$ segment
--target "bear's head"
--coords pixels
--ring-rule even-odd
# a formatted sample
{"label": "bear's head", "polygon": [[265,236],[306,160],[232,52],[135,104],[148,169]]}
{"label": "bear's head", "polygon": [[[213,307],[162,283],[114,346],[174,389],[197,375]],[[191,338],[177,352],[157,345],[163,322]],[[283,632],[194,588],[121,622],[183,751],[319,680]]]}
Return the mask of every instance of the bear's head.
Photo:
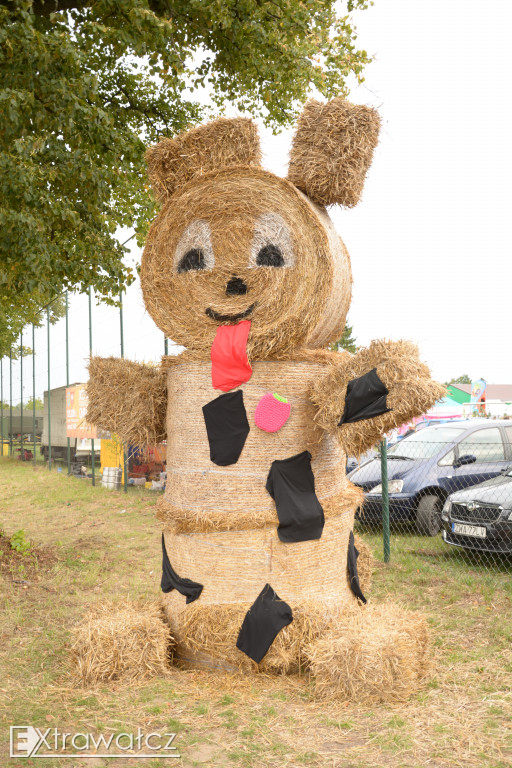
{"label": "bear's head", "polygon": [[262,359],[286,354],[298,347],[321,348],[341,336],[351,298],[351,274],[349,256],[324,207],[336,203],[351,207],[358,202],[377,140],[380,121],[375,110],[335,99],[325,105],[313,100],[306,104],[293,141],[287,180],[262,169],[257,127],[248,118],[220,119],[193,129],[173,139],[165,139],[148,151],[149,176],[154,191],[163,206],[149,233],[141,264],[141,281],[145,305],[158,327],[173,341],[199,353],[210,351],[218,326],[252,320],[247,350],[250,359]]}

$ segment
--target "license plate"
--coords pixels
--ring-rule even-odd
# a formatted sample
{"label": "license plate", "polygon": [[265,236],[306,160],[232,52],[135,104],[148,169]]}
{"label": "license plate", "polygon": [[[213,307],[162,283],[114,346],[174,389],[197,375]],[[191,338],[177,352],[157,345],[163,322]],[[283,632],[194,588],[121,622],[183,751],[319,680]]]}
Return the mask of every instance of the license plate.
{"label": "license plate", "polygon": [[471,536],[481,538],[486,538],[486,527],[468,525],[459,523],[452,523],[452,532],[456,534],[467,536]]}

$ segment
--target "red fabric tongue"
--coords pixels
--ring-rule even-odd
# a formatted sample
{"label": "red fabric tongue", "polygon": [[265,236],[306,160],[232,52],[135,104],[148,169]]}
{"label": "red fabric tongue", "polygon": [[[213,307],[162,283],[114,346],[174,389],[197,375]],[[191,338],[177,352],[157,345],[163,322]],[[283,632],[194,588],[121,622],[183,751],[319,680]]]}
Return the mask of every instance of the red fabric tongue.
{"label": "red fabric tongue", "polygon": [[252,369],[248,361],[246,347],[251,325],[251,320],[244,320],[235,325],[219,326],[211,349],[212,369],[211,367],[212,386],[226,392],[249,380],[252,374]]}

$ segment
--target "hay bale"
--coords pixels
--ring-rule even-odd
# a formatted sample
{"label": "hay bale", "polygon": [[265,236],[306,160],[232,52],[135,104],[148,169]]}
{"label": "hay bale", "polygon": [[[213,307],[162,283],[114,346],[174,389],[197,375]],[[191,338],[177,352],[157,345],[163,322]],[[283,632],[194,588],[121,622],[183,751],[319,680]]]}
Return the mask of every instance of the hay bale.
{"label": "hay bale", "polygon": [[417,691],[426,679],[429,669],[428,642],[429,637],[426,620],[421,614],[408,611],[401,606],[388,603],[379,605],[370,604],[341,612],[339,616],[322,636],[311,643],[305,651],[314,681],[316,694],[319,698],[347,700],[365,704],[404,701]]}
{"label": "hay bale", "polygon": [[304,655],[304,649],[320,637],[338,612],[339,608],[312,601],[293,606],[293,622],[279,632],[263,660],[258,664],[251,660],[247,655],[236,648],[236,641],[245,616],[251,605],[249,602],[233,605],[204,606],[199,603],[195,603],[187,607],[180,633],[178,648],[179,658],[197,664],[202,662],[210,666],[218,666],[224,669],[272,674],[295,674],[304,668],[308,661]]}
{"label": "hay bale", "polygon": [[118,680],[125,682],[141,681],[166,673],[174,644],[168,624],[164,621],[160,606],[156,603],[142,605],[129,602],[94,606],[78,625],[72,629],[73,640],[70,651],[76,682],[85,685],[93,685],[97,683]]}
{"label": "hay bale", "polygon": [[[156,324],[169,338],[208,359],[219,323],[238,321],[214,319],[247,317],[252,323],[247,350],[250,361],[278,357],[302,346],[323,347],[341,335],[351,298],[351,274],[348,254],[327,215],[287,181],[255,167],[237,167],[195,176],[166,203],[150,229],[141,263],[141,285],[146,307]],[[280,268],[256,265],[258,248],[264,243],[280,247],[284,263]],[[205,268],[179,272],[180,259],[187,250],[203,251]],[[233,275],[242,280],[247,289],[246,293],[231,295],[225,290]]]}
{"label": "hay bale", "polygon": [[259,166],[261,159],[261,153],[257,126],[249,118],[220,118],[203,125],[198,126],[173,138],[164,138],[156,145],[148,149],[146,155],[148,173],[154,194],[159,201],[163,202],[194,176],[224,168],[238,165]]}
{"label": "hay bale", "polygon": [[106,358],[92,357],[89,362],[89,380],[87,384],[88,403],[87,422],[116,435],[125,443],[138,446],[156,445],[166,439],[166,410],[167,406],[166,373],[161,367],[113,357]]}
{"label": "hay bale", "polygon": [[313,99],[307,102],[298,120],[297,129],[290,154],[288,179],[318,204],[326,206],[337,203],[349,207],[355,206],[359,201],[367,172],[372,161],[374,150],[377,144],[381,118],[375,110],[365,106],[355,105],[339,97],[324,104]]}
{"label": "hay bale", "polygon": [[[410,341],[397,341],[375,340],[365,349],[359,350],[356,356],[346,355],[341,358],[339,364],[330,366],[326,375],[316,380],[311,387],[309,396],[318,409],[315,419],[318,425],[336,436],[348,455],[359,456],[379,441],[384,433],[398,427],[425,412],[447,392],[444,387],[431,379],[429,367],[420,361],[417,346]],[[348,382],[370,371],[375,366],[379,377],[390,391],[386,402],[391,411],[365,421],[363,430],[360,422],[348,423],[337,426],[343,412]]]}
{"label": "hay bale", "polygon": [[[211,385],[211,365],[207,362],[182,362],[177,357],[168,370],[169,416],[167,443],[167,485],[165,494],[159,503],[159,516],[180,531],[237,530],[276,525],[277,520],[274,502],[265,487],[270,465],[276,459],[284,459],[307,449],[311,451],[316,493],[328,516],[355,509],[361,502],[361,492],[347,480],[345,472],[345,457],[338,442],[329,435],[324,434],[314,423],[314,409],[307,395],[312,381],[324,375],[328,369],[321,354],[319,363],[314,359],[299,361],[260,361],[254,363],[251,379],[240,387],[251,428],[242,453],[236,464],[225,467],[212,465],[202,410],[202,406],[217,396]],[[254,425],[254,412],[261,397],[268,391],[278,391],[288,398],[293,407],[290,418],[281,430],[275,434],[265,432]]]}

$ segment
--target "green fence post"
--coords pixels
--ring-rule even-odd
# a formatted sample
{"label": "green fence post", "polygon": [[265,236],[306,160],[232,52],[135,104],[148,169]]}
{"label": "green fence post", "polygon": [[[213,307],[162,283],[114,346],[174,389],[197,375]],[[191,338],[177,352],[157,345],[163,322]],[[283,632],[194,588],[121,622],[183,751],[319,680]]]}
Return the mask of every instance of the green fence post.
{"label": "green fence post", "polygon": [[165,335],[164,337],[164,353],[167,357],[168,353],[168,339]]}
{"label": "green fence post", "polygon": [[9,353],[10,369],[10,422],[9,431],[10,435],[9,444],[9,456],[12,457],[13,451],[13,415],[12,392],[12,346]]}
{"label": "green fence post", "polygon": [[[66,387],[69,388],[69,338],[68,315],[68,290],[65,293],[65,320],[66,342]],[[68,475],[71,475],[70,458],[70,439],[67,435],[67,467]],[[67,390],[65,399],[66,405],[66,429],[67,427]]]}
{"label": "green fence post", "polygon": [[21,438],[20,455],[20,459],[23,460],[24,456],[24,449],[23,426],[23,335],[20,331],[20,422]]}
{"label": "green fence post", "polygon": [[390,532],[389,509],[388,475],[387,460],[387,442],[385,438],[381,442],[380,446],[381,462],[382,503],[383,533],[384,562],[388,563],[390,560]]}
{"label": "green fence post", "polygon": [[[93,288],[89,287],[89,354],[92,358],[92,289]],[[95,447],[94,438],[91,438],[91,452],[92,474],[92,485],[95,486]]]}
{"label": "green fence post", "polygon": [[[124,358],[124,341],[123,318],[123,313],[122,290],[120,293],[120,342],[121,358]],[[127,456],[124,444],[123,442],[123,462],[124,484],[124,492],[127,493],[128,486],[127,467]]]}
{"label": "green fence post", "polygon": [[51,395],[50,356],[50,310],[48,305],[47,310],[47,354],[48,376],[47,375],[48,383],[48,406],[47,410],[48,428],[48,468],[51,472],[51,462],[52,458],[51,445]]}
{"label": "green fence post", "polygon": [[36,419],[35,410],[36,412],[35,403],[36,390],[35,387],[35,328],[33,323],[32,326],[32,358],[33,368],[32,375],[33,383],[33,420],[33,458],[34,468],[36,468]]}

